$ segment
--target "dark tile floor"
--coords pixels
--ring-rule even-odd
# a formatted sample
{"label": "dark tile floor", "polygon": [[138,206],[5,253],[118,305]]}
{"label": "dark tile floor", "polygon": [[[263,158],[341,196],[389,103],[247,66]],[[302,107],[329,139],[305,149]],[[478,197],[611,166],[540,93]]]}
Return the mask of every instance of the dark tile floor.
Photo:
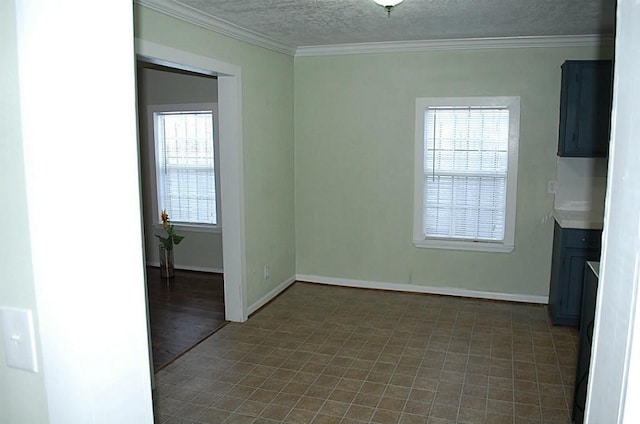
{"label": "dark tile floor", "polygon": [[551,326],[546,306],[427,295],[376,291],[297,283],[243,324],[231,323],[156,374],[154,402],[157,423],[528,423],[569,423],[578,336],[576,329]]}
{"label": "dark tile floor", "polygon": [[159,268],[147,267],[147,288],[149,307],[149,319],[151,335],[154,370],[158,371],[226,323],[224,319],[224,291],[223,276],[218,274],[176,270],[173,279],[161,279]]}

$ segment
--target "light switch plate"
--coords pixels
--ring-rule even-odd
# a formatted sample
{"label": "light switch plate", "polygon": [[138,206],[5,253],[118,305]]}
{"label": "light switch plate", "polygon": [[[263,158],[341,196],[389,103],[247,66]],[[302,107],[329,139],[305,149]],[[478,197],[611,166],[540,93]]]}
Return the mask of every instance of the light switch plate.
{"label": "light switch plate", "polygon": [[33,315],[31,310],[0,307],[0,317],[2,321],[3,331],[3,341],[7,366],[34,372],[38,372],[38,365],[35,346],[35,338],[33,320]]}

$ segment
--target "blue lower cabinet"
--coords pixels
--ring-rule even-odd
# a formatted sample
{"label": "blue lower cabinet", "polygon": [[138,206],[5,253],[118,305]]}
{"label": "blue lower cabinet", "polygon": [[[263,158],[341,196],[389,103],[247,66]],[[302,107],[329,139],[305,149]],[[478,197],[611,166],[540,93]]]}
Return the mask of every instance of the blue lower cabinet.
{"label": "blue lower cabinet", "polygon": [[594,230],[563,228],[556,223],[554,229],[554,236],[549,300],[549,304],[553,323],[559,325],[578,326],[580,322],[585,265],[586,261],[599,261],[602,230]]}
{"label": "blue lower cabinet", "polygon": [[598,277],[592,267],[589,264],[585,265],[582,308],[581,310],[580,334],[576,372],[573,411],[573,423],[578,424],[583,424],[586,404],[587,387],[588,383],[595,317],[596,301],[598,285]]}

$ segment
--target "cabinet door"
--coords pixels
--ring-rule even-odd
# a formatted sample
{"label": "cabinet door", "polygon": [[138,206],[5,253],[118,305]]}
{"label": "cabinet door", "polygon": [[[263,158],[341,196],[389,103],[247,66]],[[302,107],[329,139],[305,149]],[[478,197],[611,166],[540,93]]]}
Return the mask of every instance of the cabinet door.
{"label": "cabinet door", "polygon": [[558,156],[594,157],[605,157],[608,152],[610,125],[612,65],[610,61],[567,61],[562,68],[562,76],[560,126]]}
{"label": "cabinet door", "polygon": [[581,67],[580,76],[580,114],[577,129],[577,150],[582,154],[593,156],[607,156],[610,131],[611,85],[611,65],[607,62],[594,62]]}
{"label": "cabinet door", "polygon": [[578,150],[577,129],[578,124],[580,107],[579,102],[580,97],[579,84],[579,69],[577,63],[573,62],[565,62],[562,67],[562,76],[560,106],[559,140],[558,147],[558,156],[569,156]]}
{"label": "cabinet door", "polygon": [[588,382],[595,314],[598,279],[593,271],[587,266],[585,266],[585,277],[583,291],[583,299],[581,311],[580,334],[578,357],[576,372],[573,411],[573,419],[576,424],[582,424],[584,420],[584,415],[586,403],[586,395]]}
{"label": "cabinet door", "polygon": [[557,324],[556,320],[559,310],[562,282],[565,278],[563,275],[563,256],[564,252],[563,241],[563,230],[555,221],[554,228],[553,244],[549,296],[549,307],[551,311],[553,322]]}
{"label": "cabinet door", "polygon": [[558,311],[556,320],[558,324],[575,326],[579,325],[580,319],[585,265],[587,261],[593,261],[598,260],[600,254],[600,250],[586,249],[574,249],[568,248],[564,250],[562,279],[558,303]]}

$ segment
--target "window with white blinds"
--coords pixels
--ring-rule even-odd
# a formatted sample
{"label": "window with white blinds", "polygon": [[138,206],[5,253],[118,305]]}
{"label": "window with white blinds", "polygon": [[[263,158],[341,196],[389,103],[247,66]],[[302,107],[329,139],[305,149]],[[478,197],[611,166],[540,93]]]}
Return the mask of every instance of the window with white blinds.
{"label": "window with white blinds", "polygon": [[419,155],[416,160],[416,199],[416,213],[413,243],[420,247],[433,247],[478,250],[509,251],[513,250],[513,235],[515,228],[515,197],[519,116],[519,98],[448,98],[444,99],[425,98],[417,100],[416,122],[416,142]]}
{"label": "window with white blinds", "polygon": [[173,224],[219,225],[218,214],[216,162],[215,117],[214,105],[200,109],[189,109],[189,104],[160,111],[156,110],[152,113],[156,156],[156,175],[158,211],[166,210]]}

